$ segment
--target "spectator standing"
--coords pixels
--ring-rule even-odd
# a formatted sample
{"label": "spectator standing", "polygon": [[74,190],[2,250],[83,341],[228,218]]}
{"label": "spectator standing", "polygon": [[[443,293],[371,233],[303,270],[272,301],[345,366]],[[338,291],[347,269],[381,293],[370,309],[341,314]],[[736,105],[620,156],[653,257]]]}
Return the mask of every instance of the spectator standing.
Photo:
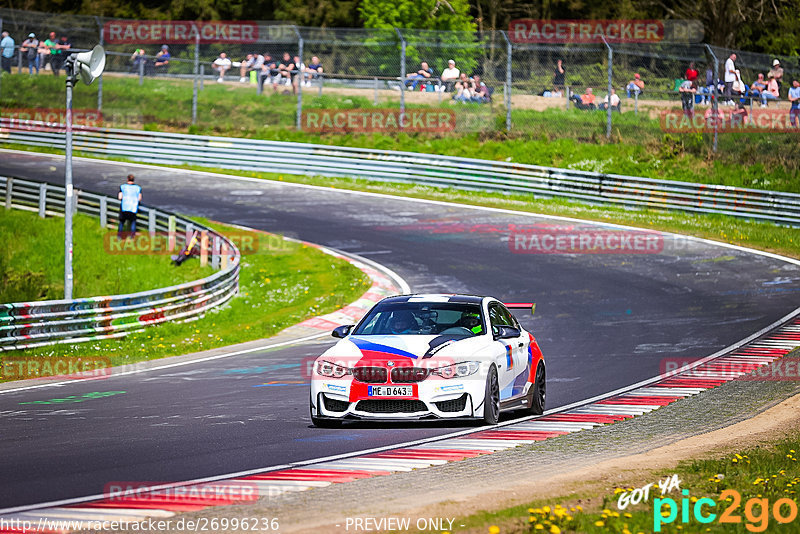
{"label": "spectator standing", "polygon": [[316,56],[312,56],[310,64],[305,67],[304,72],[304,85],[308,87],[313,79],[317,79],[324,71],[323,67],[318,57]]}
{"label": "spectator standing", "polygon": [[761,107],[763,108],[767,107],[768,100],[779,100],[779,87],[773,75],[769,73],[768,78],[767,87],[766,91],[761,93]]}
{"label": "spectator standing", "polygon": [[139,73],[142,66],[146,67],[147,60],[145,52],[143,49],[137,48],[131,56],[131,61],[132,65],[130,71],[132,73]]}
{"label": "spectator standing", "polygon": [[134,183],[135,179],[133,174],[128,174],[126,183],[120,185],[120,190],[117,197],[121,201],[119,215],[118,233],[117,236],[121,239],[123,235],[124,227],[126,222],[130,222],[130,236],[135,238],[137,216],[139,205],[142,198],[142,190],[140,186]]}
{"label": "spectator standing", "polygon": [[224,77],[226,72],[231,69],[232,65],[231,60],[227,57],[226,53],[221,52],[218,57],[212,64],[212,69],[218,73],[217,83],[224,83]]}
{"label": "spectator standing", "polygon": [[58,74],[53,67],[53,60],[56,53],[57,38],[55,32],[50,32],[48,38],[43,42],[43,46],[41,48],[41,54],[45,61],[41,64],[41,68],[43,69],[49,64],[55,75],[59,75]]}
{"label": "spectator standing", "polygon": [[558,58],[556,67],[554,71],[553,82],[554,89],[559,92],[563,92],[565,85],[565,69],[563,65],[563,61]]}
{"label": "spectator standing", "polygon": [[759,73],[755,82],[750,86],[751,96],[754,98],[760,98],[760,95],[766,90],[767,86],[763,73]]}
{"label": "spectator standing", "polygon": [[689,66],[685,72],[685,79],[692,82],[696,82],[696,81],[700,73],[696,70],[694,62],[690,62]]}
{"label": "spectator standing", "polygon": [[408,73],[407,78],[406,85],[411,84],[411,89],[416,91],[417,84],[421,81],[427,80],[433,76],[433,70],[429,66],[429,65],[426,61],[422,61],[420,65],[420,69],[413,73]]}
{"label": "spectator standing", "polygon": [[22,44],[20,49],[27,62],[29,71],[29,75],[33,75],[34,67],[38,76],[39,72],[40,61],[39,56],[39,47],[40,43],[34,33],[30,33],[27,38]]}
{"label": "spectator standing", "polygon": [[0,68],[6,72],[11,73],[11,69],[12,59],[14,55],[15,47],[15,42],[10,36],[8,31],[2,31],[0,42]]}
{"label": "spectator standing", "polygon": [[726,102],[729,106],[734,104],[732,99],[733,95],[733,84],[738,80],[739,74],[735,66],[735,62],[737,58],[737,54],[732,53],[726,61],[724,69],[724,94],[726,98]]}
{"label": "spectator standing", "polygon": [[51,68],[53,69],[54,75],[58,76],[60,70],[64,65],[67,56],[71,47],[71,43],[69,39],[66,35],[62,35],[56,43],[54,52],[51,49]]}
{"label": "spectator standing", "polygon": [[630,81],[626,87],[626,92],[629,99],[632,92],[637,96],[642,93],[645,85],[643,79],[642,81],[639,73],[634,74],[634,79]]}
{"label": "spectator standing", "polygon": [[788,93],[788,98],[790,102],[790,124],[796,128],[800,128],[800,80],[794,79],[792,85]]}
{"label": "spectator standing", "polygon": [[784,70],[780,65],[780,61],[776,58],[773,62],[773,68],[768,72],[768,76],[772,74],[778,86],[779,92],[782,87],[782,81]]}
{"label": "spectator standing", "polygon": [[161,46],[161,50],[157,53],[153,63],[154,68],[155,72],[166,72],[171,58],[168,45],[165,44]]}
{"label": "spectator standing", "polygon": [[681,97],[681,102],[684,115],[690,119],[694,117],[694,98],[697,91],[696,82],[687,79],[680,85],[679,90]]}
{"label": "spectator standing", "polygon": [[443,90],[451,93],[454,89],[455,83],[459,80],[460,76],[460,70],[456,68],[455,61],[451,58],[448,62],[448,67],[442,71],[441,80],[444,85]]}

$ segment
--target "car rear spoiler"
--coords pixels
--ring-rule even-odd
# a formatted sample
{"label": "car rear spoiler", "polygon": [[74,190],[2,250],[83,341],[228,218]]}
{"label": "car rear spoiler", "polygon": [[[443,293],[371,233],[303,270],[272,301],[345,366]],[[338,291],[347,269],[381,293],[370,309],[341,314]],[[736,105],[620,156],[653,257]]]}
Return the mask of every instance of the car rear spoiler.
{"label": "car rear spoiler", "polygon": [[510,309],[517,309],[530,310],[532,316],[535,312],[536,304],[534,303],[504,303],[505,306]]}

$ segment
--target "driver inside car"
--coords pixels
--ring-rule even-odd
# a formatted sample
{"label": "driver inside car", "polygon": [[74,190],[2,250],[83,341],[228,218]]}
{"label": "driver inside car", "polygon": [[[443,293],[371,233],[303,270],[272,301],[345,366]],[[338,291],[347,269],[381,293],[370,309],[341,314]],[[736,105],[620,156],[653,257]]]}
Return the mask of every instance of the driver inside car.
{"label": "driver inside car", "polygon": [[416,320],[411,312],[402,310],[404,311],[400,311],[394,312],[390,321],[390,331],[394,334],[407,334],[416,332],[418,326]]}
{"label": "driver inside car", "polygon": [[466,328],[478,335],[482,330],[481,320],[479,314],[471,312],[463,312],[459,321],[459,326]]}

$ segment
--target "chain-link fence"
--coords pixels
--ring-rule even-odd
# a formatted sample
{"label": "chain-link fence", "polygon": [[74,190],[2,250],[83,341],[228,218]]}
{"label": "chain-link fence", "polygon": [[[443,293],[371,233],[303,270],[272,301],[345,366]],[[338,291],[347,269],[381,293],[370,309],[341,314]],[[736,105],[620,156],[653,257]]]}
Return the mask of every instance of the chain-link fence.
{"label": "chain-link fence", "polygon": [[[24,74],[34,71],[22,41],[31,32],[43,41],[51,33],[68,36],[73,52],[103,43],[107,56],[105,73],[93,94],[83,89],[79,106],[100,111],[107,126],[213,132],[228,135],[261,135],[277,130],[300,130],[325,133],[422,132],[433,134],[504,131],[577,139],[638,135],[676,130],[701,131],[715,148],[719,122],[711,129],[683,118],[724,117],[716,103],[741,103],[753,118],[762,100],[749,89],[758,74],[773,69],[774,56],[739,52],[736,63],[743,81],[742,94],[728,95],[723,64],[734,51],[704,45],[662,41],[650,44],[590,43],[518,43],[506,32],[456,32],[398,29],[309,28],[270,22],[212,22],[129,21],[70,15],[59,15],[0,9],[0,22],[17,40],[12,72]],[[24,95],[33,88],[55,91],[54,85],[20,76],[5,77],[0,86],[0,100],[6,114],[33,102]],[[784,72],[779,100],[768,103],[788,116],[787,88],[800,71],[798,58],[778,57]],[[38,73],[53,73],[53,55],[38,54]],[[217,60],[224,52],[231,63],[221,72]],[[169,51],[168,63],[158,59]]]}

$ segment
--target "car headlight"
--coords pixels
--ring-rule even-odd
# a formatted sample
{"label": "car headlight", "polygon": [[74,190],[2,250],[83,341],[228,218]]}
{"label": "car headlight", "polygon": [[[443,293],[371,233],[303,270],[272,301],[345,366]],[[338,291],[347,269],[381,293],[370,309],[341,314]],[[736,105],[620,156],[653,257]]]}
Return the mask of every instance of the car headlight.
{"label": "car headlight", "polygon": [[432,373],[442,377],[446,379],[466,377],[475,373],[480,369],[480,362],[469,361],[465,362],[456,363],[438,368],[433,370]]}
{"label": "car headlight", "polygon": [[352,370],[349,368],[332,362],[321,360],[315,363],[317,374],[332,378],[340,378],[352,374]]}

